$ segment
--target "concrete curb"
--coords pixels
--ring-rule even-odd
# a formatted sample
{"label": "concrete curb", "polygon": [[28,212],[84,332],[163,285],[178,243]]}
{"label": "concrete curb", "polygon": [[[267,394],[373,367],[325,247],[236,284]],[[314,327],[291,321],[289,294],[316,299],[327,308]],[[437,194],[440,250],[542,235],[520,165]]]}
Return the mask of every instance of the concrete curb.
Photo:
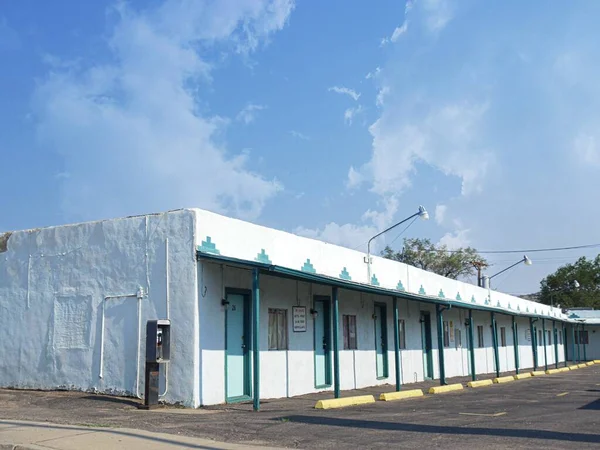
{"label": "concrete curb", "polygon": [[551,374],[555,374],[560,372],[562,370],[554,368],[556,369],[550,369],[546,370],[546,372],[545,373],[549,375]]}
{"label": "concrete curb", "polygon": [[372,403],[375,403],[375,399],[373,395],[364,395],[362,396],[358,396],[348,397],[333,399],[320,400],[315,404],[315,409],[330,409],[346,407]]}
{"label": "concrete curb", "polygon": [[513,378],[516,380],[527,379],[532,377],[531,373],[529,372],[525,373],[523,373],[514,375]]}
{"label": "concrete curb", "polygon": [[460,390],[464,389],[463,385],[459,383],[455,384],[440,386],[432,387],[428,390],[429,394],[438,394],[443,393]]}
{"label": "concrete curb", "polygon": [[493,385],[493,381],[490,379],[485,380],[471,381],[467,383],[467,386],[471,388],[475,388],[480,387],[489,386]]}
{"label": "concrete curb", "polygon": [[533,376],[541,376],[545,375],[545,372],[543,371],[532,371],[531,374]]}
{"label": "concrete curb", "polygon": [[379,400],[384,401],[389,401],[405,399],[411,398],[420,397],[424,395],[422,389],[414,389],[410,390],[395,392],[384,393],[380,394]]}
{"label": "concrete curb", "polygon": [[498,377],[493,379],[493,381],[495,384],[499,384],[511,382],[515,381],[515,378],[512,376],[506,376],[502,377]]}

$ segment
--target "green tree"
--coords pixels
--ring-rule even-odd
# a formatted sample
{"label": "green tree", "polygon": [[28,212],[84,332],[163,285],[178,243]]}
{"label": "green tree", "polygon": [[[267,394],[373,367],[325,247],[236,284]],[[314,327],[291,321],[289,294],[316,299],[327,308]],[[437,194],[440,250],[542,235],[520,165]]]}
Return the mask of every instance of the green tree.
{"label": "green tree", "polygon": [[457,249],[450,252],[445,245],[434,245],[429,239],[409,238],[405,238],[403,248],[397,252],[388,246],[381,252],[382,256],[386,258],[398,261],[453,279],[472,276],[477,273],[474,263],[487,264],[486,260],[473,248],[469,247]]}
{"label": "green tree", "polygon": [[[567,264],[561,267],[541,281],[540,302],[549,305],[559,305],[563,308],[580,307],[600,307],[600,254],[594,259],[589,259],[582,257],[572,264]],[[579,288],[576,287],[575,281],[579,282]]]}

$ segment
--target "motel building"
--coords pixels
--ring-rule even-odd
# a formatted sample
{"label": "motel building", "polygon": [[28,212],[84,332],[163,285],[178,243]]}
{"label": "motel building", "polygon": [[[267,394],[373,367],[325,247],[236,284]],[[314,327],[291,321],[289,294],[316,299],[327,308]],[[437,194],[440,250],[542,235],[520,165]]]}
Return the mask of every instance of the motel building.
{"label": "motel building", "polygon": [[388,391],[432,378],[444,385],[449,378],[559,367],[569,361],[600,359],[600,318],[577,311],[569,312],[437,275],[397,262],[373,256],[369,269],[364,253],[196,209],[184,209],[162,213],[0,234],[0,324],[4,333],[0,354],[0,387],[26,389],[67,389],[143,397],[147,320],[170,320],[170,360],[161,367],[159,395],[166,402],[193,407],[253,400],[256,409],[261,399],[282,398],[323,391],[339,397],[340,391],[387,384]]}

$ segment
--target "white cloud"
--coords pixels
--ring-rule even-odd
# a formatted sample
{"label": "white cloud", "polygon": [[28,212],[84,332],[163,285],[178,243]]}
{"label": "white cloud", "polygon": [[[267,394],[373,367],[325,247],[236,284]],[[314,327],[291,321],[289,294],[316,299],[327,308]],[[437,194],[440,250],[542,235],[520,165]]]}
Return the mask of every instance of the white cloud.
{"label": "white cloud", "polygon": [[438,33],[451,21],[454,15],[454,8],[451,0],[419,0],[423,8],[425,24],[429,31],[433,33]]}
{"label": "white cloud", "polygon": [[447,206],[442,204],[437,204],[435,210],[435,220],[438,225],[443,225],[447,210]]}
{"label": "white cloud", "polygon": [[361,94],[349,88],[337,86],[333,86],[328,89],[329,91],[341,94],[350,96],[352,98],[356,101],[359,99]]}
{"label": "white cloud", "polygon": [[340,245],[349,248],[354,248],[366,250],[366,243],[373,235],[377,233],[377,228],[371,225],[360,225],[348,224],[340,225],[334,222],[326,224],[322,229],[312,229],[301,227],[295,228],[294,233],[303,236],[328,242],[336,245]]}
{"label": "white cloud", "polygon": [[347,108],[344,113],[344,120],[347,125],[351,125],[355,117],[362,112],[362,105],[352,108]]}
{"label": "white cloud", "polygon": [[290,135],[301,140],[306,140],[306,141],[310,140],[310,137],[300,132],[294,130],[290,130]]}
{"label": "white cloud", "polygon": [[379,108],[380,107],[384,106],[384,102],[385,98],[390,92],[391,90],[389,86],[382,86],[379,90],[376,99],[376,104]]}
{"label": "white cloud", "polygon": [[366,74],[365,79],[368,79],[375,78],[380,74],[381,70],[380,66],[376,67],[374,71],[367,73],[367,76]]}
{"label": "white cloud", "polygon": [[358,188],[365,180],[364,176],[352,166],[351,166],[349,170],[346,184],[349,189]]}
{"label": "white cloud", "polygon": [[461,248],[467,247],[471,244],[468,236],[471,230],[467,229],[462,229],[452,233],[447,233],[439,240],[438,245],[446,245],[449,250],[455,250]]}
{"label": "white cloud", "polygon": [[406,19],[403,24],[400,26],[395,28],[391,36],[388,39],[387,37],[382,39],[381,44],[382,46],[385,45],[390,42],[394,43],[404,34],[408,31],[408,22]]}
{"label": "white cloud", "polygon": [[383,196],[400,193],[408,187],[415,172],[415,164],[420,161],[437,168],[447,175],[458,176],[462,181],[462,193],[466,195],[480,190],[488,167],[493,160],[493,154],[478,143],[478,127],[488,107],[484,104],[464,104],[447,105],[430,112],[426,117],[419,121],[404,120],[393,113],[384,113],[369,129],[373,137],[373,151],[371,160],[360,169],[361,174],[372,181],[372,191]]}
{"label": "white cloud", "polygon": [[246,124],[249,124],[254,121],[256,116],[256,112],[266,109],[266,106],[249,103],[236,115],[236,120],[240,121]]}
{"label": "white cloud", "polygon": [[136,12],[121,2],[116,9],[116,24],[108,39],[113,62],[76,69],[53,70],[37,87],[34,99],[38,141],[41,146],[62,156],[70,178],[63,180],[63,207],[69,215],[84,219],[129,214],[180,207],[197,206],[249,218],[258,216],[266,202],[282,188],[277,180],[268,180],[246,168],[249,154],[231,154],[218,138],[228,122],[216,116],[200,116],[197,106],[211,77],[211,65],[194,50],[201,44],[219,46],[225,51],[249,52],[257,48],[285,25],[293,4],[290,0],[225,2],[189,2],[172,0],[152,9]]}
{"label": "white cloud", "polygon": [[595,166],[600,166],[600,149],[597,144],[596,137],[586,133],[581,133],[574,139],[573,148],[575,154],[583,163]]}

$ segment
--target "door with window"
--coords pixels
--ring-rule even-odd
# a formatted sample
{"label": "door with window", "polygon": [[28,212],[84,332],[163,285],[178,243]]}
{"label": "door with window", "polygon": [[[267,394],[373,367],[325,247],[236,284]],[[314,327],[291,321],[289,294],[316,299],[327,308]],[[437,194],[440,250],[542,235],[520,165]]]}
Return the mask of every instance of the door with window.
{"label": "door with window", "polygon": [[425,311],[421,311],[420,321],[421,325],[421,332],[423,355],[424,379],[433,379],[433,366],[432,347],[431,324],[431,317],[429,312]]}
{"label": "door with window", "polygon": [[316,314],[314,321],[314,353],[315,375],[315,388],[331,387],[331,347],[330,318],[330,297],[316,297],[314,301],[314,311]]}
{"label": "door with window", "polygon": [[387,338],[387,309],[385,304],[381,303],[376,303],[374,309],[375,335],[376,365],[376,376],[380,379],[388,377],[388,356],[387,351],[388,347]]}
{"label": "door with window", "polygon": [[225,338],[226,358],[225,364],[226,378],[226,402],[232,402],[241,401],[250,398],[251,394],[249,346],[250,340],[250,326],[249,313],[250,295],[249,291],[233,290],[226,290],[227,308],[225,312],[225,324],[226,334]]}

